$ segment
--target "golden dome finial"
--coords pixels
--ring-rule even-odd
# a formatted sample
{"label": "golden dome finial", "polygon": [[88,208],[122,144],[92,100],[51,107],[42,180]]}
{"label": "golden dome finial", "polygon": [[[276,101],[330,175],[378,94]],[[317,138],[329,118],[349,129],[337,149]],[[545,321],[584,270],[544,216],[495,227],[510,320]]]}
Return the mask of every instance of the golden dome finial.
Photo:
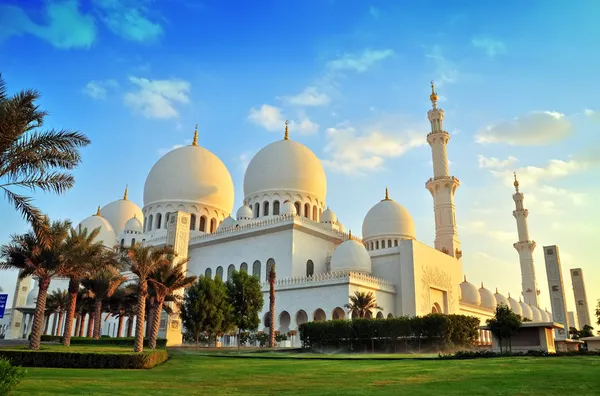
{"label": "golden dome finial", "polygon": [[353,239],[352,236],[352,232],[350,228],[349,232],[348,236],[349,234],[349,239]]}
{"label": "golden dome finial", "polygon": [[198,124],[195,125],[195,130],[192,145],[194,146],[198,146]]}
{"label": "golden dome finial", "polygon": [[435,93],[434,82],[433,80],[430,82],[431,86],[431,91],[430,99],[431,101],[434,105],[435,107],[437,100],[438,102],[438,96],[436,92]]}
{"label": "golden dome finial", "polygon": [[514,178],[514,182],[513,184],[516,190],[516,192],[519,192],[519,183],[517,179],[516,172],[513,172]]}
{"label": "golden dome finial", "polygon": [[285,129],[284,140],[289,140],[289,132],[288,128],[289,122],[287,119],[285,122]]}
{"label": "golden dome finial", "polygon": [[465,276],[464,274],[464,278],[463,282],[467,282],[466,274]]}
{"label": "golden dome finial", "polygon": [[94,215],[97,216],[101,216],[100,207],[100,205],[98,205],[96,214]]}
{"label": "golden dome finial", "polygon": [[385,193],[385,200],[389,200],[389,196],[388,189],[386,186]]}
{"label": "golden dome finial", "polygon": [[126,185],[126,188],[124,192],[123,200],[128,200],[128,185]]}

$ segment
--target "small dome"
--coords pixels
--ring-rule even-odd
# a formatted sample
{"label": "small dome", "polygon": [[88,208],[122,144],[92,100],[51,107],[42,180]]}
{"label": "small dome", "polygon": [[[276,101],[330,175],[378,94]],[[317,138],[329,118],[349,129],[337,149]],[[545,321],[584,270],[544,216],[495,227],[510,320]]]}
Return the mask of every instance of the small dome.
{"label": "small dome", "polygon": [[336,214],[330,209],[328,208],[321,214],[320,221],[322,223],[329,223],[334,224],[337,222],[337,218]]}
{"label": "small dome", "polygon": [[341,232],[345,232],[345,227],[342,222],[337,221],[336,224],[338,226],[338,230]]}
{"label": "small dome", "polygon": [[483,282],[479,291],[479,292],[481,300],[481,306],[485,308],[491,309],[495,309],[497,305],[497,303],[496,299],[491,291],[483,287]]}
{"label": "small dome", "polygon": [[289,215],[296,216],[297,214],[296,207],[291,201],[287,200],[283,203],[280,213],[282,215]]}
{"label": "small dome", "polygon": [[548,319],[549,322],[553,322],[553,317],[552,312],[551,312],[546,309],[545,311],[547,315]]}
{"label": "small dome", "polygon": [[135,214],[134,217],[130,218],[125,224],[124,229],[125,231],[129,231],[137,233],[142,233],[143,231],[143,227],[142,223],[139,218]]}
{"label": "small dome", "polygon": [[542,318],[542,322],[549,322],[551,321],[548,313],[544,310],[542,310],[540,309],[541,316]]}
{"label": "small dome", "polygon": [[127,199],[127,190],[124,197],[125,198],[111,202],[100,209],[102,216],[110,223],[116,235],[118,235],[124,230],[126,222],[136,215],[139,219],[143,219],[143,214],[141,209],[133,202]]}
{"label": "small dome", "polygon": [[217,231],[233,227],[236,225],[236,220],[234,219],[230,216],[226,217],[217,228]]}
{"label": "small dome", "polygon": [[236,216],[237,220],[250,220],[253,218],[253,214],[252,210],[249,206],[245,205],[242,205],[238,210]]}
{"label": "small dome", "polygon": [[36,306],[39,290],[39,288],[37,284],[37,281],[34,281],[32,289],[30,291],[27,296],[26,302],[26,306],[28,307],[32,307]]}
{"label": "small dome", "polygon": [[362,244],[353,239],[348,239],[340,244],[335,250],[331,258],[331,271],[343,271],[347,270],[367,273],[371,273],[371,259],[368,252]]}
{"label": "small dome", "polygon": [[530,305],[530,306],[532,313],[532,321],[535,322],[542,322],[542,315],[540,310],[536,307],[532,305]]}
{"label": "small dome", "polygon": [[100,232],[94,241],[98,242],[102,242],[103,245],[112,248],[116,243],[116,236],[114,231],[112,227],[108,221],[101,215],[100,208],[97,214],[89,217],[85,219],[78,225],[78,229],[82,230],[87,228],[88,233],[91,233],[95,228],[100,228]]}
{"label": "small dome", "polygon": [[503,295],[497,292],[499,291],[496,288],[496,293],[494,294],[497,304],[498,305],[502,304],[508,307],[510,307],[510,304],[507,298]]}
{"label": "small dome", "polygon": [[460,285],[461,301],[472,305],[479,306],[481,303],[481,298],[478,290],[475,285],[467,281],[465,276],[463,281]]}
{"label": "small dome", "polygon": [[411,215],[403,206],[391,199],[384,199],[371,208],[363,220],[362,231],[363,240],[367,240],[372,238],[385,237],[395,237],[401,239],[415,239],[415,229],[414,222]]}
{"label": "small dome", "polygon": [[512,312],[516,313],[518,315],[523,316],[523,312],[521,306],[517,300],[509,296],[508,300],[510,308],[514,311]]}
{"label": "small dome", "polygon": [[521,306],[522,312],[522,317],[531,320],[533,320],[533,316],[531,307],[529,305],[522,301],[520,301],[519,304]]}

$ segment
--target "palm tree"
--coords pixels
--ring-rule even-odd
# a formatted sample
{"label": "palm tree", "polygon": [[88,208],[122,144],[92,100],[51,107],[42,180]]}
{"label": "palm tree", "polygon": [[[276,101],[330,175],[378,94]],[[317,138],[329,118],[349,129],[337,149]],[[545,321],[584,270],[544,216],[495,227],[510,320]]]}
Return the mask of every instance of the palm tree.
{"label": "palm tree", "polygon": [[143,352],[143,347],[144,325],[145,321],[146,301],[148,297],[148,280],[153,273],[159,268],[164,265],[172,263],[173,257],[173,249],[167,246],[160,248],[141,245],[138,244],[128,249],[126,261],[127,259],[131,270],[138,278],[136,323],[134,349],[135,352]]}
{"label": "palm tree", "polygon": [[135,294],[135,290],[130,284],[129,286],[118,288],[109,300],[109,312],[118,319],[117,337],[122,337],[124,322],[125,318],[130,317],[129,315],[132,314],[135,307],[136,298]]}
{"label": "palm tree", "polygon": [[41,228],[50,224],[43,221],[43,215],[31,202],[31,198],[14,192],[12,188],[25,188],[31,191],[39,190],[61,194],[70,189],[74,184],[74,176],[67,171],[74,169],[81,161],[79,148],[89,145],[90,141],[86,136],[76,131],[62,130],[35,131],[42,126],[48,113],[35,104],[41,94],[35,90],[25,90],[17,93],[12,96],[8,95],[6,84],[0,73],[0,187],[9,203],[13,205],[31,225],[38,236],[39,243],[47,244],[51,242]]}
{"label": "palm tree", "polygon": [[127,279],[126,277],[119,274],[116,269],[102,268],[92,273],[90,278],[82,280],[83,284],[94,298],[94,315],[95,319],[93,337],[96,339],[100,338],[101,327],[102,323],[102,306],[106,299],[110,298],[120,285],[124,283]]}
{"label": "palm tree", "polygon": [[58,336],[61,336],[64,331],[66,334],[66,328],[63,330],[62,326],[64,315],[68,307],[69,299],[69,295],[67,290],[57,289],[52,291],[48,298],[52,300],[55,310],[58,314],[58,318],[57,323],[56,332]]}
{"label": "palm tree", "polygon": [[19,275],[21,279],[31,276],[37,277],[39,290],[29,346],[30,349],[39,349],[40,345],[48,289],[52,279],[63,275],[64,251],[64,242],[68,235],[71,225],[70,221],[55,221],[51,223],[48,219],[44,218],[41,226],[23,235],[13,235],[10,242],[0,248],[0,258],[4,261],[0,262],[0,269],[20,269]]}
{"label": "palm tree", "polygon": [[99,227],[88,233],[87,227],[79,230],[71,229],[70,234],[66,241],[66,269],[68,273],[69,283],[68,287],[69,301],[65,323],[65,332],[62,343],[66,346],[70,345],[71,336],[73,321],[75,315],[78,293],[79,293],[82,279],[88,277],[94,266],[99,264],[98,259],[104,249],[104,247],[101,242],[94,242],[100,231]]}
{"label": "palm tree", "polygon": [[[54,298],[53,294],[51,292],[47,297],[45,308],[45,323],[44,327],[43,334],[47,334],[51,316],[57,312],[58,304],[58,303]],[[53,329],[51,329],[51,335],[55,335]],[[53,324],[53,327],[55,327],[55,324]]]}
{"label": "palm tree", "polygon": [[273,264],[270,269],[268,277],[270,288],[269,298],[270,302],[269,314],[270,318],[270,332],[269,347],[272,348],[275,346],[275,284],[276,278],[275,265]]}
{"label": "palm tree", "polygon": [[197,276],[186,276],[186,272],[185,267],[189,259],[184,259],[174,266],[169,263],[158,268],[149,278],[150,292],[154,299],[152,307],[153,311],[151,329],[148,345],[151,350],[155,348],[158,335],[161,314],[165,300],[168,296],[179,297],[174,293],[180,289],[184,289],[192,285],[196,280]]}
{"label": "palm tree", "polygon": [[370,290],[369,292],[355,291],[355,296],[349,296],[350,302],[349,304],[345,304],[345,307],[350,310],[350,314],[353,316],[356,315],[360,318],[365,318],[370,314],[372,310],[384,310],[376,304],[375,295]]}

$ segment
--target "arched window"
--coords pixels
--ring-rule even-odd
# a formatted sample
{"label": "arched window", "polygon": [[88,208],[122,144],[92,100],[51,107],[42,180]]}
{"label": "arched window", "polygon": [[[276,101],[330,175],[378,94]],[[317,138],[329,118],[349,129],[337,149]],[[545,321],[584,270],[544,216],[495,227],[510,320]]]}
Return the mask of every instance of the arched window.
{"label": "arched window", "polygon": [[214,218],[212,218],[210,224],[210,232],[212,233],[216,232],[217,224],[217,220]]}
{"label": "arched window", "polygon": [[159,212],[156,216],[156,229],[160,229],[162,224],[162,214],[160,213]]}
{"label": "arched window", "polygon": [[143,245],[145,243],[145,239],[143,239],[142,242]]}
{"label": "arched window", "polygon": [[377,241],[375,242],[376,246],[376,249],[379,249],[379,241]]}
{"label": "arched window", "polygon": [[212,278],[212,272],[211,268],[207,268],[205,271],[205,277],[208,278]]}
{"label": "arched window", "polygon": [[312,213],[312,219],[315,221],[317,221],[317,206],[315,206],[317,205],[313,206]]}
{"label": "arched window", "polygon": [[200,221],[199,227],[199,231],[206,232],[206,222],[207,218],[205,216],[201,216]]}
{"label": "arched window", "polygon": [[265,201],[263,205],[263,216],[268,216],[269,214],[269,202],[267,201]]}
{"label": "arched window", "polygon": [[273,202],[273,215],[279,215],[280,213],[280,202],[276,200],[276,201]]}
{"label": "arched window", "polygon": [[297,215],[300,216],[302,215],[301,209],[301,205],[300,202],[295,202],[295,206]]}
{"label": "arched window", "polygon": [[131,245],[131,247],[135,247],[136,242],[135,238],[132,238]]}
{"label": "arched window", "polygon": [[260,206],[258,202],[256,204],[255,202],[254,209],[254,217],[257,218],[259,217],[259,212]]}
{"label": "arched window", "polygon": [[150,215],[148,219],[147,230],[147,231],[151,231],[152,227],[153,217],[153,215]]}
{"label": "arched window", "polygon": [[196,224],[196,218],[195,214],[191,214],[190,223],[190,230],[195,230]]}
{"label": "arched window", "polygon": [[267,260],[266,269],[266,276],[265,280],[268,281],[269,279],[269,274],[271,270],[275,265],[275,263],[274,259],[271,258]]}
{"label": "arched window", "polygon": [[387,247],[389,248],[393,247],[392,246],[391,240],[388,240],[387,243]]}
{"label": "arched window", "polygon": [[228,268],[227,279],[229,281],[231,279],[232,275],[235,270],[235,266],[232,264],[230,264]]}
{"label": "arched window", "polygon": [[223,268],[224,267],[220,266],[218,268],[217,266],[216,274],[215,278],[223,279]]}
{"label": "arched window", "polygon": [[374,250],[374,246],[373,242],[370,242],[370,250]]}
{"label": "arched window", "polygon": [[314,274],[314,263],[311,261],[313,260],[308,260],[306,266],[306,276],[309,277],[313,276]]}
{"label": "arched window", "polygon": [[121,241],[120,246],[123,247],[124,247],[125,241],[125,239],[121,239]]}
{"label": "arched window", "polygon": [[164,224],[164,228],[167,229],[168,227],[168,225],[171,213],[169,212],[166,213],[166,218]]}
{"label": "arched window", "polygon": [[147,217],[144,217],[144,223],[143,230],[144,232],[147,231],[147,222],[148,224],[147,219],[148,221]]}
{"label": "arched window", "polygon": [[394,240],[394,246],[397,247],[398,245],[398,240]]}
{"label": "arched window", "polygon": [[260,279],[261,275],[261,262],[258,260],[256,260],[253,264],[253,268],[252,275]]}
{"label": "arched window", "polygon": [[310,218],[310,204],[306,203],[304,207],[304,217],[309,218]]}
{"label": "arched window", "polygon": [[243,262],[240,267],[240,272],[243,271],[247,273],[248,271],[248,264],[245,262]]}

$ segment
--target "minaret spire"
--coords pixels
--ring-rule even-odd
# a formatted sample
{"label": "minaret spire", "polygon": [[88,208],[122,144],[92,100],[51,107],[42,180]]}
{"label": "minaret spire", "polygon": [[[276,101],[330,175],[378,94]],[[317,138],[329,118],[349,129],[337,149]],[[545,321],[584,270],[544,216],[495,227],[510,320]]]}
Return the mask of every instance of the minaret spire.
{"label": "minaret spire", "polygon": [[284,140],[289,140],[289,132],[288,128],[289,122],[287,119],[285,122],[285,129]]}
{"label": "minaret spire", "polygon": [[124,192],[123,200],[128,200],[128,185],[126,185],[126,188]]}
{"label": "minaret spire", "polygon": [[195,130],[193,139],[192,146],[198,146],[198,124],[195,125]]}
{"label": "minaret spire", "polygon": [[437,107],[438,96],[435,90],[434,82],[431,80],[431,93],[430,98],[433,108],[427,113],[431,126],[431,131],[427,136],[427,140],[432,150],[433,176],[425,183],[434,200],[435,227],[436,229],[435,248],[458,259],[462,257],[461,245],[458,236],[455,212],[454,195],[460,183],[456,177],[450,175],[447,148],[450,136],[443,128],[444,111]]}
{"label": "minaret spire", "polygon": [[388,189],[386,186],[385,193],[385,200],[389,200],[389,196]]}
{"label": "minaret spire", "polygon": [[101,216],[100,207],[100,205],[98,205],[96,214],[94,215],[97,216]]}
{"label": "minaret spire", "polygon": [[522,293],[525,303],[538,307],[539,305],[539,292],[535,273],[535,269],[533,255],[536,245],[535,241],[531,240],[529,235],[527,219],[528,215],[528,210],[524,208],[524,194],[519,191],[519,183],[516,177],[516,171],[514,174],[514,186],[516,191],[513,195],[513,199],[515,203],[515,209],[513,213],[517,223],[518,235],[519,241],[513,245],[519,255],[522,279]]}

